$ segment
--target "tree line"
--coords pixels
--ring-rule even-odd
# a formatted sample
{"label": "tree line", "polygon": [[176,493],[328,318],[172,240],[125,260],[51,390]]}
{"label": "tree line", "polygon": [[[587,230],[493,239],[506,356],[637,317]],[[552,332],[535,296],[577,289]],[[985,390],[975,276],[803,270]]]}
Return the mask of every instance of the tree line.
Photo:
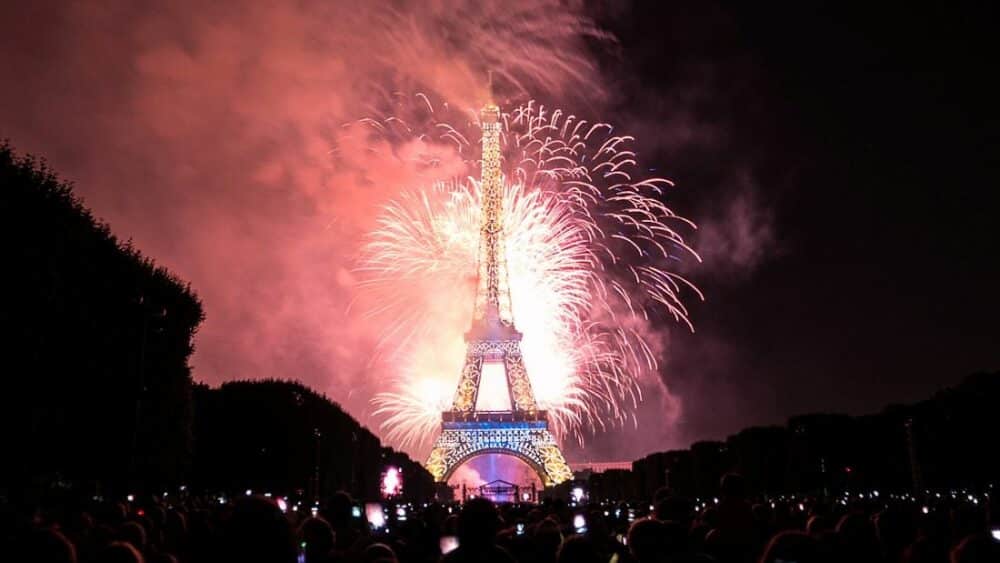
{"label": "tree line", "polygon": [[959,385],[938,392],[929,399],[912,404],[887,406],[881,413],[862,416],[821,413],[791,417],[784,426],[750,427],[722,441],[699,441],[687,449],[653,453],[633,462],[632,471],[611,471],[589,477],[594,495],[610,498],[648,498],[658,489],[665,486],[690,497],[710,498],[716,493],[721,475],[734,471],[743,475],[750,490],[758,494],[809,493],[822,495],[850,491],[907,491],[950,488],[984,490],[1000,477],[1000,459],[991,452],[1000,428],[994,406],[1000,403],[1000,373],[979,373],[965,378]]}
{"label": "tree line", "polygon": [[0,143],[0,250],[4,267],[0,280],[0,339],[4,344],[3,368],[5,389],[0,398],[0,432],[7,454],[0,468],[0,494],[27,495],[52,487],[69,487],[101,494],[165,490],[189,484],[216,487],[236,484],[285,490],[344,488],[362,496],[375,493],[381,466],[389,462],[402,467],[414,488],[430,487],[430,476],[405,456],[381,446],[378,439],[332,402],[298,384],[274,381],[231,383],[214,390],[193,383],[189,361],[204,313],[200,300],[190,286],[116,236],[74,195],[72,184],[59,178],[44,160],[18,155],[7,141]]}

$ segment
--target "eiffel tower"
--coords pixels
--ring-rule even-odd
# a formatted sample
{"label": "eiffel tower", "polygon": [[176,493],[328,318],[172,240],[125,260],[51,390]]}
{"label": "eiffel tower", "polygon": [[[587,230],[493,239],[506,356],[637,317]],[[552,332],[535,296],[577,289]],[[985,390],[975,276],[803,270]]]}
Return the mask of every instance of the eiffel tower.
{"label": "eiffel tower", "polygon": [[[500,108],[491,101],[482,108],[480,115],[482,129],[481,206],[481,226],[478,256],[478,279],[475,312],[471,328],[465,335],[467,349],[465,361],[451,409],[442,413],[442,428],[425,466],[438,482],[446,482],[456,469],[471,458],[489,453],[510,455],[521,459],[535,470],[544,486],[551,486],[573,478],[572,474],[548,426],[546,412],[538,408],[523,360],[520,343],[523,336],[514,326],[509,288],[503,228],[503,190],[500,141]],[[501,365],[505,374],[509,410],[478,410],[478,405],[483,368],[488,364]]]}

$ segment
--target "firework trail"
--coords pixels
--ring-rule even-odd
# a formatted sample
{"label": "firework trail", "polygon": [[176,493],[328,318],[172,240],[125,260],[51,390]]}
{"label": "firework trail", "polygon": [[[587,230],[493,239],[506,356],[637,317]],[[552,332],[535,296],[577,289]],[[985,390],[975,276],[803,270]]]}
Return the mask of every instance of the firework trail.
{"label": "firework trail", "polygon": [[[698,288],[673,271],[678,259],[699,257],[685,242],[681,232],[695,224],[675,214],[663,201],[670,180],[643,176],[629,136],[615,135],[611,124],[590,122],[529,102],[503,115],[506,252],[515,323],[522,332],[525,362],[538,400],[558,437],[582,440],[587,432],[633,420],[633,409],[641,397],[640,378],[657,370],[657,357],[645,339],[651,322],[665,315],[693,329],[684,300],[689,293],[701,298]],[[449,409],[464,356],[463,334],[472,320],[479,230],[478,129],[475,112],[464,115],[444,104],[437,109],[426,96],[418,95],[397,105],[407,117],[370,118],[351,125],[361,132],[351,138],[390,158],[410,159],[429,172],[449,167],[449,161],[460,160],[468,176],[410,189],[385,205],[365,244],[358,269],[363,290],[371,298],[365,314],[385,320],[381,349],[401,366],[387,390],[373,399],[387,439],[404,448],[423,450],[437,433],[441,411]]]}

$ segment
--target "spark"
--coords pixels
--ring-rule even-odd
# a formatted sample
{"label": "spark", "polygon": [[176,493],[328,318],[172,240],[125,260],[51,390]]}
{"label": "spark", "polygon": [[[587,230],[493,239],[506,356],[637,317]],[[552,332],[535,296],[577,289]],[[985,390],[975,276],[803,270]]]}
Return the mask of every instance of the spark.
{"label": "spark", "polygon": [[[671,180],[643,175],[629,136],[616,135],[610,123],[591,123],[557,109],[553,111],[532,101],[502,115],[506,256],[515,325],[522,331],[525,363],[540,407],[548,411],[553,432],[560,438],[573,437],[582,443],[586,433],[631,421],[642,394],[640,379],[658,370],[657,353],[649,341],[653,318],[670,318],[693,330],[685,300],[691,294],[702,299],[698,287],[670,268],[685,258],[700,260],[681,234],[696,225],[673,212],[662,200]],[[475,297],[480,204],[477,152],[478,127],[473,114],[456,116],[448,105],[435,109],[428,96],[418,94],[405,121],[395,116],[359,120],[363,140],[398,147],[418,141],[439,146],[431,151],[407,150],[404,155],[431,169],[442,166],[442,146],[453,147],[452,158],[463,161],[469,176],[410,187],[384,205],[365,243],[357,270],[370,305],[366,315],[385,321],[380,346],[400,368],[373,401],[387,439],[402,448],[426,449],[439,429],[441,412],[450,408],[465,352],[462,335],[472,320]]]}

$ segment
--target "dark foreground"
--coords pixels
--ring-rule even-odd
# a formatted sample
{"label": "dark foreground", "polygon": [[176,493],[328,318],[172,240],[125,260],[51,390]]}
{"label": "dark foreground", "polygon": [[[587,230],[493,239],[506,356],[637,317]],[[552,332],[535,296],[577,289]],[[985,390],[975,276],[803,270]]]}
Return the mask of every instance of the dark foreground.
{"label": "dark foreground", "polygon": [[919,496],[871,492],[828,499],[794,498],[751,499],[744,497],[741,477],[727,475],[716,498],[693,501],[660,490],[650,504],[607,503],[584,505],[549,500],[539,505],[495,505],[486,499],[473,499],[463,505],[389,503],[381,505],[386,523],[373,527],[371,513],[378,505],[357,503],[342,492],[315,507],[250,494],[233,499],[189,496],[115,502],[92,498],[80,503],[65,495],[26,510],[3,505],[3,560],[78,562],[268,562],[281,563],[360,562],[479,562],[560,563],[734,562],[803,563],[818,562],[927,563],[1000,561],[998,530],[991,526],[990,494],[965,491],[929,492]]}

